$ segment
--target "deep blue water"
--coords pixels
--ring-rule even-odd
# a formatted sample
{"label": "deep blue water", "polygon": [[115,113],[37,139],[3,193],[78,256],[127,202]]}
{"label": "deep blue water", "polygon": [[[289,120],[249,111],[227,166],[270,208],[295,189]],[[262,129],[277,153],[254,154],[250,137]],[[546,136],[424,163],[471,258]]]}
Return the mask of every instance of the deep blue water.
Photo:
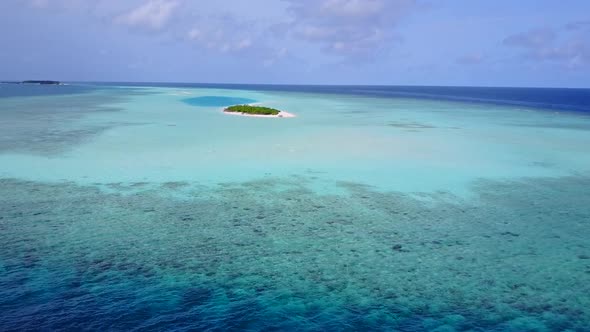
{"label": "deep blue water", "polygon": [[373,97],[400,97],[421,99],[448,100],[481,103],[489,103],[503,105],[513,105],[545,109],[577,112],[590,113],[590,89],[570,88],[486,87],[422,86],[355,86],[333,85],[277,85],[255,84],[218,84],[196,83],[96,83],[102,85],[143,86],[176,87],[219,88],[226,89],[313,93],[346,94]]}

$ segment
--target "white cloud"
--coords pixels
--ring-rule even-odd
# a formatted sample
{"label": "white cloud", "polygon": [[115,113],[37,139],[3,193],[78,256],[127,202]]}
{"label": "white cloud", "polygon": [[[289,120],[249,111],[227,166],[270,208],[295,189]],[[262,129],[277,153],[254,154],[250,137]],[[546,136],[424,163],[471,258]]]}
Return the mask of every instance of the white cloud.
{"label": "white cloud", "polygon": [[240,41],[235,45],[238,50],[244,49],[250,47],[252,44],[251,40],[248,38],[247,38]]}
{"label": "white cloud", "polygon": [[263,62],[264,67],[268,67],[272,66],[279,61],[286,58],[290,56],[288,49],[285,47],[283,47],[271,53],[270,57],[267,57]]}
{"label": "white cloud", "polygon": [[49,1],[47,0],[31,0],[30,2],[31,6],[35,7],[36,8],[45,8],[49,5]]}
{"label": "white cloud", "polygon": [[[70,9],[81,8],[88,5],[84,0],[28,0],[27,2],[29,6],[39,9]],[[103,1],[105,0],[95,0],[95,2]]]}
{"label": "white cloud", "polygon": [[145,27],[156,30],[163,28],[172,16],[179,4],[178,1],[172,0],[151,0],[133,10],[116,18],[116,22],[130,26]]}
{"label": "white cloud", "polygon": [[416,2],[412,0],[285,0],[290,3],[289,10],[293,19],[288,30],[293,37],[320,45],[323,51],[344,56],[369,56],[390,43],[396,37],[395,28],[400,20],[411,12],[416,6]]}
{"label": "white cloud", "polygon": [[201,30],[197,29],[198,28],[194,28],[189,31],[188,36],[190,40],[198,40],[202,37],[202,33]]}
{"label": "white cloud", "polygon": [[524,47],[533,48],[544,47],[547,45],[552,43],[556,38],[556,34],[551,28],[545,27],[511,35],[504,39],[503,43],[509,46]]}
{"label": "white cloud", "polygon": [[507,37],[503,40],[504,45],[516,48],[521,49],[525,58],[534,61],[543,61],[560,63],[569,68],[576,68],[590,64],[590,43],[579,22],[576,22],[568,26],[567,25],[565,30],[557,30],[546,27],[515,34]]}
{"label": "white cloud", "polygon": [[474,65],[481,64],[485,59],[484,55],[480,53],[471,53],[469,54],[465,54],[461,56],[456,59],[456,63],[464,65]]}
{"label": "white cloud", "polygon": [[379,14],[379,12],[385,9],[386,5],[386,1],[364,0],[327,0],[320,3],[320,9],[319,13],[325,15],[330,15],[351,18],[359,18],[372,17]]}
{"label": "white cloud", "polygon": [[242,52],[251,49],[254,44],[253,36],[258,34],[256,30],[250,24],[239,21],[232,17],[211,17],[207,18],[202,18],[195,23],[193,28],[188,31],[186,38],[194,44],[207,49],[224,53],[235,52]]}

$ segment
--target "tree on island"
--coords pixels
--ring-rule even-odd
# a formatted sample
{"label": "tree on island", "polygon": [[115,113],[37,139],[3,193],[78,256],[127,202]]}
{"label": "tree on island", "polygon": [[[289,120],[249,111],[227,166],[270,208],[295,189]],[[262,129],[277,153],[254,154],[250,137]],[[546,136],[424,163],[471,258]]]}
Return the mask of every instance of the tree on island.
{"label": "tree on island", "polygon": [[224,109],[225,112],[232,112],[248,114],[265,115],[277,115],[281,112],[279,110],[267,107],[247,105],[233,105],[235,106],[230,106]]}

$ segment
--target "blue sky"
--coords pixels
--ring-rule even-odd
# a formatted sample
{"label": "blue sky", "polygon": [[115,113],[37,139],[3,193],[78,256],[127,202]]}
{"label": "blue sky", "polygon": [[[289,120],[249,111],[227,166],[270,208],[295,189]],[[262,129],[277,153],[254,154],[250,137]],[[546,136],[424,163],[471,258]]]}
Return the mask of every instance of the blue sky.
{"label": "blue sky", "polygon": [[590,87],[590,1],[508,0],[484,1],[448,0],[180,0],[1,0],[0,5],[0,80],[47,79],[91,81],[135,81],[245,83],[430,85],[541,86]]}

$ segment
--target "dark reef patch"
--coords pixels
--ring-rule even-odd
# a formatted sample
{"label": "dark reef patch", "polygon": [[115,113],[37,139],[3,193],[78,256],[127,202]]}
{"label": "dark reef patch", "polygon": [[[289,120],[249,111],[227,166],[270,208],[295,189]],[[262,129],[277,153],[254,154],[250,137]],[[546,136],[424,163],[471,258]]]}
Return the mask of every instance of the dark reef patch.
{"label": "dark reef patch", "polygon": [[437,128],[434,126],[425,124],[410,122],[412,123],[402,122],[391,122],[387,124],[387,126],[404,129],[411,129],[415,130],[424,129],[430,129]]}
{"label": "dark reef patch", "polygon": [[146,124],[141,122],[124,123],[114,122],[99,122],[91,124],[73,126],[72,124],[88,115],[104,112],[116,112],[120,110],[116,105],[127,100],[130,96],[148,94],[140,89],[126,89],[122,91],[112,88],[99,89],[94,87],[91,93],[83,93],[56,95],[48,95],[26,98],[10,98],[0,99],[0,153],[31,153],[41,155],[54,155],[59,154],[99,134],[108,129],[118,126],[129,126]]}
{"label": "dark reef patch", "polygon": [[[121,192],[105,192],[95,187],[70,184],[49,184],[3,179],[0,183],[0,330],[31,329],[143,329],[356,330],[452,331],[483,330],[563,330],[588,331],[590,326],[587,241],[590,230],[590,177],[580,176],[503,182],[481,181],[474,186],[475,200],[453,199],[449,193],[429,194],[427,202],[402,193],[374,191],[371,187],[349,182],[340,184],[346,194],[332,195],[313,193],[301,179],[271,179],[206,187],[189,183],[120,185]],[[129,185],[137,191],[132,195],[125,194]],[[181,199],[168,194],[177,191],[185,196]]]}

